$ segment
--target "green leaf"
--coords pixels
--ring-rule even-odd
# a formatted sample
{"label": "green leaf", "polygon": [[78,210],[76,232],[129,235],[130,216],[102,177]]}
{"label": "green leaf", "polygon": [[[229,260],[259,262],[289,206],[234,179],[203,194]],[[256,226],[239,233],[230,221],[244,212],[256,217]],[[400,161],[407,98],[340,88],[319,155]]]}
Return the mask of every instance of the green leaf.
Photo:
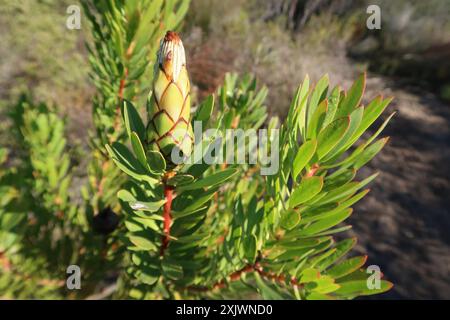
{"label": "green leaf", "polygon": [[194,117],[193,116],[193,121],[200,121],[205,122],[210,119],[210,117],[212,113],[214,105],[214,95],[209,95],[200,105]]}
{"label": "green leaf", "polygon": [[323,294],[330,293],[336,291],[340,286],[334,282],[334,279],[330,277],[326,276],[321,276],[320,278],[312,282],[306,284],[305,287],[306,290],[309,291],[317,292]]}
{"label": "green leaf", "polygon": [[344,201],[339,204],[339,207],[344,208],[352,206],[355,203],[362,199],[370,190],[368,189],[362,191],[348,199]]}
{"label": "green leaf", "polygon": [[156,245],[149,240],[143,237],[139,236],[130,236],[129,239],[133,244],[141,250],[157,251],[157,249]]}
{"label": "green leaf", "polygon": [[164,259],[161,264],[162,268],[163,275],[171,279],[175,280],[182,279],[183,277],[183,268],[178,264],[172,261],[167,260],[169,259]]}
{"label": "green leaf", "polygon": [[251,234],[244,238],[243,245],[245,258],[250,262],[254,262],[257,252],[257,248],[256,246],[257,240],[255,235]]}
{"label": "green leaf", "polygon": [[366,262],[367,260],[367,256],[358,256],[348,259],[347,259],[333,266],[333,267],[326,271],[326,273],[336,279],[341,278],[357,270],[363,266]]}
{"label": "green leaf", "polygon": [[322,209],[314,214],[311,214],[307,208],[305,212],[304,216],[305,215],[300,222],[300,224],[304,224],[312,222],[326,218],[333,215],[338,212],[349,207],[358,201],[367,194],[369,190],[366,190],[361,192],[347,200],[342,202],[336,207],[331,208],[331,210],[327,209]]}
{"label": "green leaf", "polygon": [[171,177],[173,178],[168,179],[167,184],[174,187],[184,185],[189,183],[193,181],[194,179],[195,178],[191,175],[187,174],[176,174],[178,175]]}
{"label": "green leaf", "polygon": [[307,125],[307,130],[306,139],[308,139],[315,138],[320,130],[325,119],[327,112],[328,106],[328,102],[325,98],[319,105],[309,121]]}
{"label": "green leaf", "polygon": [[341,200],[355,193],[355,192],[369,183],[379,175],[376,173],[359,182],[351,182],[336,189],[329,192],[325,198],[313,204],[316,205],[322,205]]}
{"label": "green leaf", "polygon": [[320,262],[316,267],[321,271],[325,269],[334,263],[339,259],[349,252],[354,246],[356,243],[356,238],[349,238],[351,239],[346,239],[339,242],[335,245],[335,247],[336,251],[331,255],[325,259]]}
{"label": "green leaf", "polygon": [[334,120],[336,112],[340,99],[340,94],[341,90],[339,86],[338,86],[333,89],[333,90],[328,98],[328,109],[326,113],[325,118],[323,122],[322,127],[326,127],[328,125]]}
{"label": "green leaf", "polygon": [[[303,138],[306,136],[306,115],[307,103],[309,88],[309,84],[310,80],[308,75],[306,75],[304,80],[302,84],[299,88],[297,92],[296,98],[294,101],[295,105],[290,107],[290,114],[292,109],[292,115],[288,119],[288,123],[293,124],[294,122],[298,123],[298,127]],[[289,121],[292,117],[293,121]]]}
{"label": "green leaf", "polygon": [[364,151],[366,147],[372,143],[384,129],[390,120],[395,114],[395,112],[388,117],[372,136],[366,141],[355,149],[350,156],[346,158],[342,161],[338,163],[335,163],[327,165],[323,165],[322,168],[330,168],[342,166],[343,167],[347,167],[352,164],[353,161]]}
{"label": "green leaf", "polygon": [[327,94],[329,82],[329,78],[327,74],[326,74],[319,80],[313,91],[311,95],[310,101],[308,105],[307,116],[307,127],[310,122],[314,113],[315,113],[317,107],[322,100],[324,100]]}
{"label": "green leaf", "polygon": [[334,294],[344,296],[348,296],[352,297],[364,295],[372,295],[382,293],[389,290],[394,286],[391,282],[384,280],[380,280],[380,289],[369,289],[366,281],[356,280],[358,281],[352,281],[341,283],[339,283],[340,287]]}
{"label": "green leaf", "polygon": [[156,283],[158,281],[159,277],[159,275],[156,270],[148,270],[151,268],[145,267],[141,268],[140,268],[138,277],[141,282],[148,285],[152,285]]}
{"label": "green leaf", "polygon": [[305,202],[313,197],[320,192],[323,186],[323,177],[314,176],[313,177],[303,178],[299,186],[294,190],[289,199],[289,207],[292,208],[297,206]]}
{"label": "green leaf", "polygon": [[182,213],[191,212],[199,208],[209,201],[214,195],[218,188],[211,188],[206,191],[197,193],[196,192],[195,196],[190,195],[182,194],[176,198],[174,204],[179,204],[183,206],[181,210],[179,210],[180,214]]}
{"label": "green leaf", "polygon": [[134,233],[135,232],[140,232],[144,230],[143,226],[135,221],[132,221],[130,217],[129,219],[125,220],[124,223],[127,230]]}
{"label": "green leaf", "polygon": [[159,173],[163,172],[166,168],[166,162],[163,156],[160,152],[151,150],[147,151],[147,158],[148,164],[153,172]]}
{"label": "green leaf", "polygon": [[348,208],[343,210],[328,217],[311,224],[312,225],[308,226],[299,233],[299,235],[303,236],[307,236],[319,233],[332,227],[340,223],[346,219],[350,216],[352,212],[352,208]]}
{"label": "green leaf", "polygon": [[314,268],[305,268],[305,269],[301,271],[299,275],[299,279],[300,283],[306,283],[318,280],[321,276],[320,271]]}
{"label": "green leaf", "polygon": [[164,204],[167,201],[165,200],[159,200],[161,201],[151,202],[133,201],[129,202],[130,207],[134,210],[139,210],[151,212],[155,212],[159,210]]}
{"label": "green leaf", "polygon": [[314,235],[316,236],[328,236],[334,234],[343,232],[348,230],[352,228],[352,226],[351,225],[347,225],[345,226],[336,228],[327,230],[328,231],[321,232]]}
{"label": "green leaf", "polygon": [[353,164],[353,168],[358,169],[365,165],[367,163],[379,153],[388,141],[390,137],[388,137],[380,139],[371,145],[366,148],[355,160]]}
{"label": "green leaf", "polygon": [[324,158],[340,140],[344,135],[348,128],[350,123],[350,117],[344,117],[346,118],[341,118],[333,121],[319,133],[317,140],[317,154],[319,159]]}
{"label": "green leaf", "polygon": [[331,191],[344,185],[351,181],[352,181],[356,174],[356,170],[354,169],[347,169],[349,170],[344,170],[338,175],[325,177],[323,191]]}
{"label": "green leaf", "polygon": [[136,156],[138,160],[144,168],[148,168],[147,160],[145,154],[145,152],[140,140],[136,132],[132,131],[130,137],[131,143],[134,153]]}
{"label": "green leaf", "polygon": [[306,142],[302,144],[302,145],[299,149],[295,157],[293,165],[293,178],[295,181],[297,177],[308,163],[309,161],[312,157],[316,149],[317,145],[317,141],[315,139]]}
{"label": "green leaf", "polygon": [[125,202],[129,202],[136,201],[136,199],[128,190],[122,189],[117,192],[117,197],[123,201]]}
{"label": "green leaf", "polygon": [[304,239],[295,240],[290,239],[289,242],[283,242],[279,243],[280,246],[284,248],[295,249],[301,249],[305,248],[314,247],[322,242],[324,242],[319,239],[315,239],[308,238]]}
{"label": "green leaf", "polygon": [[364,143],[365,146],[370,145],[379,135],[382,132],[396,112],[394,112],[390,114],[383,123],[371,137],[366,141]]}
{"label": "green leaf", "polygon": [[366,75],[364,72],[353,84],[349,91],[347,95],[342,101],[338,108],[336,118],[347,116],[352,113],[354,109],[358,107],[364,92],[365,88],[366,79]]}
{"label": "green leaf", "polygon": [[199,212],[207,208],[206,206],[198,208],[197,208],[190,211],[186,211],[186,210],[180,212],[173,210],[172,209],[171,213],[174,219],[180,218],[194,214]]}
{"label": "green leaf", "polygon": [[258,287],[258,290],[264,299],[271,300],[280,300],[284,299],[283,296],[276,291],[270,286],[266,284],[264,280],[262,279],[258,273],[255,273],[255,277],[256,283]]}
{"label": "green leaf", "polygon": [[116,165],[123,171],[128,175],[138,180],[151,180],[151,178],[147,176],[145,168],[141,164],[125,146],[115,141],[111,147],[108,145],[105,146],[108,152]]}
{"label": "green leaf", "polygon": [[188,185],[182,186],[179,189],[184,191],[198,189],[213,186],[224,183],[225,181],[229,179],[233,176],[239,172],[237,171],[239,170],[230,168],[213,174],[198,180]]}
{"label": "green leaf", "polygon": [[[382,101],[382,97],[378,97],[371,102],[364,110],[360,126],[358,128],[352,136],[347,145],[351,145],[358,140],[361,135],[368,129],[383,112],[392,100],[394,98],[389,98]],[[387,124],[385,123],[383,127]]]}
{"label": "green leaf", "polygon": [[281,227],[287,230],[290,230],[297,226],[300,221],[301,217],[299,212],[293,209],[291,209],[281,214],[281,218],[280,223]]}
{"label": "green leaf", "polygon": [[145,127],[137,111],[132,103],[126,100],[123,100],[123,113],[124,121],[127,133],[131,139],[131,132],[136,132],[140,140],[143,141],[145,140]]}
{"label": "green leaf", "polygon": [[364,109],[364,107],[360,106],[353,111],[350,115],[350,120],[348,129],[340,140],[327,155],[323,160],[325,163],[331,159],[336,156],[336,157],[343,153],[350,145],[345,145],[350,139],[359,126],[360,125]]}

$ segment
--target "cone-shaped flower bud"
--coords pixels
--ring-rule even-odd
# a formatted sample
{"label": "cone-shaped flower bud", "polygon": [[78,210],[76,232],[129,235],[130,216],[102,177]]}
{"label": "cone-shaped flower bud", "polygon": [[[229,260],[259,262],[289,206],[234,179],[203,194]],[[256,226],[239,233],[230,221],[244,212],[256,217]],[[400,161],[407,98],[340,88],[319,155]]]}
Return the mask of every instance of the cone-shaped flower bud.
{"label": "cone-shaped flower bud", "polygon": [[159,150],[164,156],[170,164],[172,149],[177,148],[177,153],[188,157],[192,152],[193,140],[193,134],[190,122],[190,84],[186,66],[186,61],[184,49],[182,42],[178,35],[174,32],[168,31],[165,36],[161,41],[154,70],[153,95],[148,107],[148,116],[149,122],[147,128],[147,139],[151,149]]}

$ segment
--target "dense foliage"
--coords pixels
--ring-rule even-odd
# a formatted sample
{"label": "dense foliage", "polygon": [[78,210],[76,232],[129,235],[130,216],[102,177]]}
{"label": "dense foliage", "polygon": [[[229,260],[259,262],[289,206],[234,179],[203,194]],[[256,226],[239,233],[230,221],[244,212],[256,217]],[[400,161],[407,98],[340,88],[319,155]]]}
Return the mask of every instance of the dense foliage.
{"label": "dense foliage", "polygon": [[[14,150],[1,149],[0,194],[0,298],[81,298],[110,296],[117,298],[247,298],[255,295],[269,299],[324,299],[347,298],[384,292],[392,285],[383,279],[378,289],[367,288],[366,256],[344,257],[356,243],[356,238],[336,240],[334,235],[349,229],[344,223],[352,211],[351,206],[367,194],[366,186],[377,174],[355,181],[356,173],[383,148],[388,138],[377,138],[390,118],[367,140],[360,139],[391,101],[378,96],[366,106],[360,105],[365,86],[365,74],[358,78],[350,89],[330,88],[327,75],[313,87],[307,76],[299,87],[291,104],[287,118],[280,124],[277,118],[269,119],[265,101],[269,90],[258,87],[252,75],[227,74],[221,87],[196,107],[184,121],[202,123],[203,131],[195,138],[194,153],[209,154],[218,161],[210,163],[202,161],[176,166],[148,141],[148,121],[153,120],[151,86],[158,42],[165,32],[179,26],[188,7],[189,1],[87,1],[82,3],[92,29],[92,40],[89,44],[91,77],[97,91],[93,104],[93,120],[95,129],[90,138],[91,146],[86,184],[82,188],[82,200],[77,197],[74,168],[65,138],[65,122],[55,109],[23,97],[11,112],[18,148]],[[269,136],[264,144],[280,162],[275,174],[261,175],[262,163],[236,163],[231,158],[219,164],[220,155],[226,154],[235,138],[227,134],[229,129],[268,130]],[[81,268],[81,290],[69,290],[66,286],[66,267],[75,264]],[[232,147],[235,155],[242,151],[248,160],[255,151],[251,138]]]}

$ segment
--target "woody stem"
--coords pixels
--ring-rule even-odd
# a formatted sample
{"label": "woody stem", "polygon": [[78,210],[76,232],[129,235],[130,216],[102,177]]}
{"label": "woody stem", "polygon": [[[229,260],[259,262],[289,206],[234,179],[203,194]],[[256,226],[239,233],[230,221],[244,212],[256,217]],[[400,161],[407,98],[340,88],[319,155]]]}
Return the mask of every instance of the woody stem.
{"label": "woody stem", "polygon": [[173,188],[169,186],[165,185],[164,188],[164,196],[166,200],[166,203],[164,204],[163,217],[164,220],[163,225],[163,230],[164,234],[162,237],[161,256],[163,256],[166,249],[168,245],[170,237],[170,228],[172,221],[171,212],[171,208],[173,196]]}

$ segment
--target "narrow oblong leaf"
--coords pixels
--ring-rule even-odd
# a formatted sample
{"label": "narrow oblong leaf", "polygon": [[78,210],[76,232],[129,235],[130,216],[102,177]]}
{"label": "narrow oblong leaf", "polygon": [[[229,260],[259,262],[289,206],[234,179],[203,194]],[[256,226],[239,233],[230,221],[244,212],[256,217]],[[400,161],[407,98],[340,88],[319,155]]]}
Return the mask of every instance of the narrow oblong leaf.
{"label": "narrow oblong leaf", "polygon": [[316,110],[318,105],[324,100],[327,94],[329,82],[329,78],[327,74],[326,74],[318,81],[311,95],[309,105],[308,103],[307,118],[307,123],[309,123],[313,115]]}
{"label": "narrow oblong leaf", "polygon": [[147,177],[146,170],[128,149],[128,148],[118,142],[114,142],[111,146],[107,145],[105,146],[108,152],[116,165],[123,171],[130,176],[138,180],[150,179],[150,177]]}
{"label": "narrow oblong leaf", "polygon": [[[298,128],[302,136],[305,137],[306,133],[306,117],[307,101],[309,89],[309,85],[310,81],[308,75],[306,75],[302,84],[299,88],[297,93],[295,102],[296,106],[295,108],[291,107],[290,110],[292,110],[292,116],[287,118],[288,120],[292,118],[292,124],[297,123]],[[291,123],[291,121],[288,122]]]}
{"label": "narrow oblong leaf", "polygon": [[231,169],[226,169],[213,174],[198,180],[188,185],[181,186],[179,190],[191,190],[203,188],[212,186],[223,183],[227,180],[229,179],[236,174],[237,174],[238,170],[230,168]]}
{"label": "narrow oblong leaf", "polygon": [[135,155],[138,160],[144,168],[148,168],[147,160],[144,149],[140,140],[136,132],[132,131],[130,135],[131,144]]}
{"label": "narrow oblong leaf", "polygon": [[136,132],[140,140],[143,141],[145,140],[145,127],[139,114],[132,103],[126,100],[123,100],[123,104],[122,109],[124,120],[125,125],[128,136],[131,137],[131,132]]}
{"label": "narrow oblong leaf", "polygon": [[293,179],[295,180],[300,173],[308,163],[309,161],[312,157],[316,149],[317,145],[317,141],[314,139],[303,143],[303,144],[299,149],[295,157],[293,164]]}
{"label": "narrow oblong leaf", "polygon": [[166,168],[166,162],[163,156],[159,151],[149,150],[147,153],[147,160],[151,171],[158,173],[163,172]]}
{"label": "narrow oblong leaf", "polygon": [[167,200],[159,200],[161,201],[151,202],[133,201],[129,202],[130,207],[134,210],[139,210],[151,212],[155,212],[159,210],[166,201]]}
{"label": "narrow oblong leaf", "polygon": [[348,259],[347,259],[335,265],[326,271],[326,273],[336,279],[342,278],[343,277],[357,270],[363,266],[366,262],[367,260],[367,256],[358,256]]}
{"label": "narrow oblong leaf", "polygon": [[352,208],[348,208],[341,211],[333,215],[318,221],[308,226],[299,233],[300,235],[305,236],[316,234],[331,228],[331,227],[335,226],[340,223],[346,219],[350,216],[352,212]]}
{"label": "narrow oblong leaf", "polygon": [[336,189],[329,192],[326,197],[314,205],[322,205],[333,202],[342,200],[354,194],[355,192],[369,183],[379,175],[376,173],[359,182],[351,182],[344,185]]}
{"label": "narrow oblong leaf", "polygon": [[308,139],[315,138],[320,130],[325,119],[327,113],[328,107],[328,101],[329,100],[325,99],[319,105],[316,110],[313,114],[307,125],[307,130],[306,139]]}
{"label": "narrow oblong leaf", "polygon": [[193,118],[194,121],[201,121],[203,122],[208,121],[212,113],[214,105],[214,95],[210,95],[199,105],[198,109]]}
{"label": "narrow oblong leaf", "polygon": [[257,252],[257,248],[256,246],[257,240],[255,235],[252,234],[244,238],[243,244],[245,256],[250,262],[253,262],[255,260]]}
{"label": "narrow oblong leaf", "polygon": [[161,265],[163,274],[167,277],[171,279],[176,280],[181,279],[183,276],[183,268],[178,264],[172,261],[170,261],[166,259],[164,259]]}
{"label": "narrow oblong leaf", "polygon": [[383,100],[382,97],[378,97],[370,102],[368,106],[364,110],[360,126],[358,128],[354,133],[351,138],[346,145],[351,145],[358,140],[361,135],[368,129],[383,112],[392,100],[394,98],[390,98]]}
{"label": "narrow oblong leaf", "polygon": [[384,280],[380,280],[380,287],[371,289],[368,285],[367,281],[356,280],[358,281],[351,281],[340,283],[339,282],[340,288],[334,292],[334,294],[352,297],[364,295],[372,295],[382,293],[389,290],[394,286],[391,282]]}
{"label": "narrow oblong leaf", "polygon": [[303,178],[299,186],[294,190],[289,199],[289,208],[293,208],[305,202],[313,197],[320,192],[323,186],[323,177],[313,176],[314,177]]}
{"label": "narrow oblong leaf", "polygon": [[135,246],[142,250],[145,250],[156,251],[157,249],[156,245],[149,240],[143,237],[139,236],[130,236],[129,239]]}
{"label": "narrow oblong leaf", "polygon": [[192,175],[186,174],[178,174],[174,176],[167,180],[167,184],[174,187],[184,185],[190,183],[194,180],[194,177]]}
{"label": "narrow oblong leaf", "polygon": [[329,97],[328,98],[328,109],[325,116],[322,126],[325,127],[332,122],[335,118],[336,111],[340,100],[340,94],[341,90],[339,86],[336,86],[332,91]]}
{"label": "narrow oblong leaf", "polygon": [[351,239],[346,239],[339,242],[335,245],[336,251],[331,255],[315,266],[321,271],[325,269],[334,263],[339,259],[349,252],[355,245],[357,241],[356,238],[349,238]]}
{"label": "narrow oblong leaf", "polygon": [[327,155],[322,161],[326,162],[334,157],[338,157],[339,156],[351,146],[346,144],[351,138],[353,134],[358,128],[360,125],[364,109],[364,107],[360,106],[351,113],[349,117],[350,120],[348,129],[339,141]]}
{"label": "narrow oblong leaf", "polygon": [[371,160],[381,151],[388,141],[390,137],[388,137],[380,139],[366,148],[355,160],[353,164],[353,168],[357,170],[363,166]]}
{"label": "narrow oblong leaf", "polygon": [[349,90],[347,96],[343,99],[338,108],[337,112],[336,117],[341,117],[349,115],[353,112],[354,109],[358,107],[363,95],[364,91],[365,91],[366,75],[364,72],[353,84]]}
{"label": "narrow oblong leaf", "polygon": [[350,123],[350,117],[346,117],[335,120],[332,122],[320,132],[317,138],[317,150],[316,152],[319,159],[324,158],[327,154],[340,140],[344,135],[348,128]]}
{"label": "narrow oblong leaf", "polygon": [[356,170],[354,169],[346,169],[348,170],[344,170],[338,175],[336,175],[331,177],[329,176],[325,177],[323,191],[331,191],[344,185],[351,181],[352,181],[356,174]]}

